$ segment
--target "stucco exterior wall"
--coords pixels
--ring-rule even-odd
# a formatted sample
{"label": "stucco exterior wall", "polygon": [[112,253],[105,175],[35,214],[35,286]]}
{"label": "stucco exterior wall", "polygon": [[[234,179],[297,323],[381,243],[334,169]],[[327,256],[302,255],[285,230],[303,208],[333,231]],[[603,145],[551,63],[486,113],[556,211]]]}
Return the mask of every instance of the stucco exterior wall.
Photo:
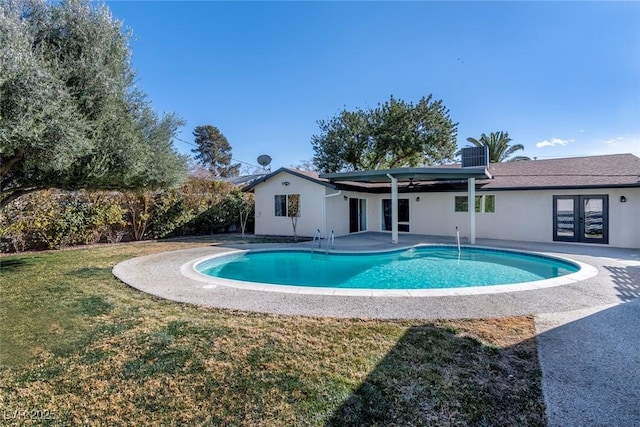
{"label": "stucco exterior wall", "polygon": [[[628,189],[618,189],[609,191],[609,204],[610,245],[614,246],[634,248],[640,248],[640,188],[630,188]],[[627,201],[624,203],[620,202],[621,195],[625,197]],[[617,225],[614,227],[611,226],[612,223]]]}
{"label": "stucco exterior wall", "polygon": [[[631,248],[640,248],[640,188],[618,189],[563,190],[496,191],[492,192],[476,191],[477,196],[488,194],[495,196],[495,213],[476,213],[476,237],[537,242],[553,242],[553,195],[609,195],[609,246]],[[336,196],[338,191],[283,172],[255,187],[256,203],[256,234],[271,235],[293,235],[290,217],[275,217],[274,194],[301,194],[301,215],[298,221],[298,236],[313,236],[319,227],[325,237],[333,229],[337,237],[349,234],[349,202],[343,197],[367,199],[367,231],[382,231],[382,199],[391,198],[390,194],[373,194],[349,191],[342,191]],[[409,199],[410,233],[443,236],[455,236],[455,226],[459,227],[461,236],[468,237],[469,221],[467,212],[455,212],[455,196],[464,196],[467,192],[448,192],[444,193],[421,193],[399,194],[399,199]],[[626,203],[620,202],[620,196],[625,196]],[[287,186],[282,185],[283,180],[289,182]]]}
{"label": "stucco exterior wall", "polygon": [[[315,235],[316,230],[322,226],[322,205],[326,187],[285,172],[281,172],[265,182],[259,184],[254,188],[255,196],[255,234],[262,235],[294,236],[291,218],[284,216],[275,216],[275,195],[300,194],[300,215],[297,222],[297,235],[311,237]],[[288,182],[288,185],[283,185],[283,182]]]}
{"label": "stucco exterior wall", "polygon": [[[476,191],[476,195],[490,194],[495,196],[495,213],[476,213],[476,237],[510,240],[545,242],[553,242],[553,195],[609,195],[609,246],[632,248],[640,248],[640,188],[622,189],[557,190],[500,191],[492,192]],[[455,235],[455,226],[459,226],[461,236],[468,236],[469,225],[468,212],[455,212],[454,205],[455,196],[464,196],[466,192],[449,193],[432,193],[418,194],[410,200],[411,233],[443,236]],[[627,201],[623,204],[619,198],[624,195]],[[419,196],[420,202],[414,201]]]}

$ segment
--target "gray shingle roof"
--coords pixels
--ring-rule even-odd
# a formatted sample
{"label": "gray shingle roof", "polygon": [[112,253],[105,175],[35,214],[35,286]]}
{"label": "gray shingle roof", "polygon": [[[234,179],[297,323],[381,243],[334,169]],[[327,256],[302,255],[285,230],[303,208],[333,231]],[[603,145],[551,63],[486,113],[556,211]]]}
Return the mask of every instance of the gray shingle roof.
{"label": "gray shingle roof", "polygon": [[[546,189],[575,188],[640,187],[640,157],[630,154],[616,154],[612,155],[539,160],[493,163],[488,168],[494,179],[476,180],[478,187],[483,190]],[[383,183],[342,182],[331,185],[327,179],[319,178],[318,173],[286,168],[281,168],[276,171],[252,182],[249,186],[245,187],[245,191],[281,172],[287,172],[322,185],[335,188],[378,192],[388,188],[389,184]],[[434,191],[466,187],[466,181],[457,181],[421,182],[418,191]],[[407,185],[407,182],[399,184],[401,188]],[[448,169],[460,165],[447,165]]]}
{"label": "gray shingle roof", "polygon": [[609,187],[640,186],[640,158],[630,154],[609,155],[556,159],[495,163],[490,164],[489,170],[495,179],[478,181],[483,189],[521,189],[548,188]]}

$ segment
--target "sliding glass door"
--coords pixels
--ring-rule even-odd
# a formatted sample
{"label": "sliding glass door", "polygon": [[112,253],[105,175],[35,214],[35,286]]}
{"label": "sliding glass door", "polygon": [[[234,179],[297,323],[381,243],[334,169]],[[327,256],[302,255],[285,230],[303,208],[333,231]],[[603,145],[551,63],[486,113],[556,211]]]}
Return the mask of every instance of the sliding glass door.
{"label": "sliding glass door", "polygon": [[350,218],[349,225],[349,232],[352,233],[361,231],[365,231],[367,229],[366,218],[366,199],[353,198],[349,198],[349,214]]}

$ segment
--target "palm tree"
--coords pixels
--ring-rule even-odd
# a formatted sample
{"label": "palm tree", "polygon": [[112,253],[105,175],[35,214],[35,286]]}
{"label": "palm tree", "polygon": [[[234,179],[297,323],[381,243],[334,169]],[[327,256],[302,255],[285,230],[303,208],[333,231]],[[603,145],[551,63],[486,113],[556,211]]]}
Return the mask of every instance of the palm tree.
{"label": "palm tree", "polygon": [[[466,140],[473,145],[478,147],[487,146],[489,151],[489,158],[490,162],[518,161],[525,160],[530,160],[530,158],[525,156],[517,156],[509,158],[514,152],[525,149],[522,144],[516,144],[512,145],[508,144],[513,140],[509,137],[508,132],[499,131],[501,132],[491,132],[488,137],[486,134],[482,133],[480,138],[477,139],[470,137]],[[460,150],[459,152],[455,154],[460,154]]]}

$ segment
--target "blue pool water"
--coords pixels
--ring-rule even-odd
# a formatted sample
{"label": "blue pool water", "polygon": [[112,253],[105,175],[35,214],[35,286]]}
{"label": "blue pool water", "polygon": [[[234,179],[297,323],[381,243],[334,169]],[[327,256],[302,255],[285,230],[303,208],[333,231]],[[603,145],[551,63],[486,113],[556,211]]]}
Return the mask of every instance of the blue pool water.
{"label": "blue pool water", "polygon": [[433,289],[510,284],[548,279],[577,272],[580,267],[570,262],[533,254],[478,248],[463,248],[460,255],[456,247],[436,246],[427,246],[392,252],[356,254],[331,254],[276,250],[272,251],[249,252],[210,259],[198,264],[195,270],[210,276],[249,282],[314,287],[369,289]]}

